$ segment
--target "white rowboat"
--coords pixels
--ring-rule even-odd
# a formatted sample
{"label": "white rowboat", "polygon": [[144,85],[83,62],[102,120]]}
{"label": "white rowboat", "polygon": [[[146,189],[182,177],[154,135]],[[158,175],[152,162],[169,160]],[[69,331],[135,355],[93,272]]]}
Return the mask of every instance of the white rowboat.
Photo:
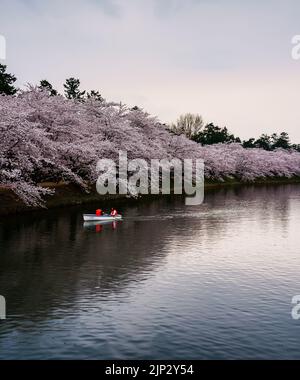
{"label": "white rowboat", "polygon": [[83,214],[83,217],[84,221],[115,221],[120,220],[122,219],[122,215],[110,216],[112,215],[106,215],[98,216],[94,214]]}

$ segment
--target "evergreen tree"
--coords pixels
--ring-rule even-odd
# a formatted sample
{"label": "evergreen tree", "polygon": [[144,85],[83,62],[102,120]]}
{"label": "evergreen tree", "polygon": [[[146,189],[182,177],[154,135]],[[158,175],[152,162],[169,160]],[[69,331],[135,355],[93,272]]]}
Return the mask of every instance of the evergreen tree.
{"label": "evergreen tree", "polygon": [[40,84],[39,88],[42,89],[43,89],[47,90],[50,96],[54,96],[58,95],[58,93],[53,87],[47,80],[42,80],[41,82],[40,80]]}
{"label": "evergreen tree", "polygon": [[262,134],[255,142],[255,147],[260,148],[261,148],[268,151],[272,150],[272,137],[266,134]]}
{"label": "evergreen tree", "polygon": [[248,140],[243,141],[243,144],[242,144],[244,148],[255,148],[255,138],[251,138]]}
{"label": "evergreen tree", "polygon": [[66,98],[70,99],[81,100],[81,101],[84,100],[85,91],[83,91],[81,92],[79,88],[80,86],[80,80],[72,77],[68,79],[67,79],[65,85],[64,83],[65,93]]}
{"label": "evergreen tree", "polygon": [[87,93],[87,98],[89,99],[93,99],[101,102],[105,100],[104,99],[99,92],[100,91],[90,90],[92,91]]}
{"label": "evergreen tree", "polygon": [[13,85],[16,80],[16,77],[13,75],[5,72],[7,67],[8,66],[0,64],[0,94],[10,95],[14,95],[17,91],[17,89]]}
{"label": "evergreen tree", "polygon": [[242,141],[239,138],[234,136],[234,135],[229,133],[227,127],[221,128],[217,126],[216,127],[213,123],[209,123],[211,124],[206,125],[204,129],[194,136],[193,140],[204,145],[209,145],[221,143],[240,142]]}
{"label": "evergreen tree", "polygon": [[272,145],[272,149],[280,148],[284,149],[288,149],[291,148],[290,139],[288,133],[284,132],[281,132],[279,136],[277,134],[273,134],[272,137],[273,144]]}

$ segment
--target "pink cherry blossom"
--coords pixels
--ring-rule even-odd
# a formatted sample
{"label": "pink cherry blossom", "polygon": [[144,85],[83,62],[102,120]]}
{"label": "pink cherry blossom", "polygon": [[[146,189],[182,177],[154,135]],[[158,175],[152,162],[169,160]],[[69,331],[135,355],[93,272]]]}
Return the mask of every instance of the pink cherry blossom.
{"label": "pink cherry blossom", "polygon": [[121,104],[115,103],[101,102],[91,98],[83,102],[68,100],[60,96],[48,96],[45,91],[31,87],[17,96],[0,96],[0,184],[8,186],[28,205],[43,206],[43,196],[52,192],[40,186],[39,183],[49,181],[64,181],[76,184],[86,191],[97,181],[96,163],[101,157],[117,160],[119,151],[127,151],[128,159],[139,158],[149,159],[160,158],[203,158],[205,162],[205,178],[223,181],[228,178],[237,178],[242,181],[252,181],[258,178],[300,176],[300,153],[295,151],[279,150],[269,152],[259,149],[245,149],[239,144],[222,144],[203,146],[170,132],[155,118],[140,110],[132,110]]}

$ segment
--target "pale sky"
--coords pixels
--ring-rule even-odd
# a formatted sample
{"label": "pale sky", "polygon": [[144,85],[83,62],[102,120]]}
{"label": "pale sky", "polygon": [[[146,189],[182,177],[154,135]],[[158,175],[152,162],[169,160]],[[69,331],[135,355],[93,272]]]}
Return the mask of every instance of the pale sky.
{"label": "pale sky", "polygon": [[46,78],[62,93],[65,78],[73,76],[81,79],[82,89],[98,89],[107,100],[122,101],[131,106],[138,105],[165,122],[175,121],[181,113],[191,112],[201,114],[205,121],[228,127],[233,133],[243,138],[255,137],[263,133],[287,131],[294,142],[300,143],[300,60],[296,61],[291,58],[292,37],[300,34],[300,0],[294,0],[141,0],[0,0],[0,34],[6,37],[8,71],[18,76],[18,86],[22,87],[27,82],[34,84]]}

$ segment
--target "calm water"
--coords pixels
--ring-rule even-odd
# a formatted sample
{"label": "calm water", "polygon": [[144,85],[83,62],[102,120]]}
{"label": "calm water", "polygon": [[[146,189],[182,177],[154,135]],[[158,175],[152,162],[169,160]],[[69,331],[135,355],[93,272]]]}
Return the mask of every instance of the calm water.
{"label": "calm water", "polygon": [[206,194],[205,202],[202,206],[186,207],[182,199],[165,199],[119,205],[126,218],[115,225],[82,225],[82,211],[94,211],[94,205],[56,210],[13,218],[0,219],[0,293],[6,297],[8,319],[0,321],[0,358],[66,358],[120,359],[277,358],[300,358],[300,320],[291,319],[291,298],[300,292],[300,185],[287,185],[274,187],[246,188],[212,191]]}

